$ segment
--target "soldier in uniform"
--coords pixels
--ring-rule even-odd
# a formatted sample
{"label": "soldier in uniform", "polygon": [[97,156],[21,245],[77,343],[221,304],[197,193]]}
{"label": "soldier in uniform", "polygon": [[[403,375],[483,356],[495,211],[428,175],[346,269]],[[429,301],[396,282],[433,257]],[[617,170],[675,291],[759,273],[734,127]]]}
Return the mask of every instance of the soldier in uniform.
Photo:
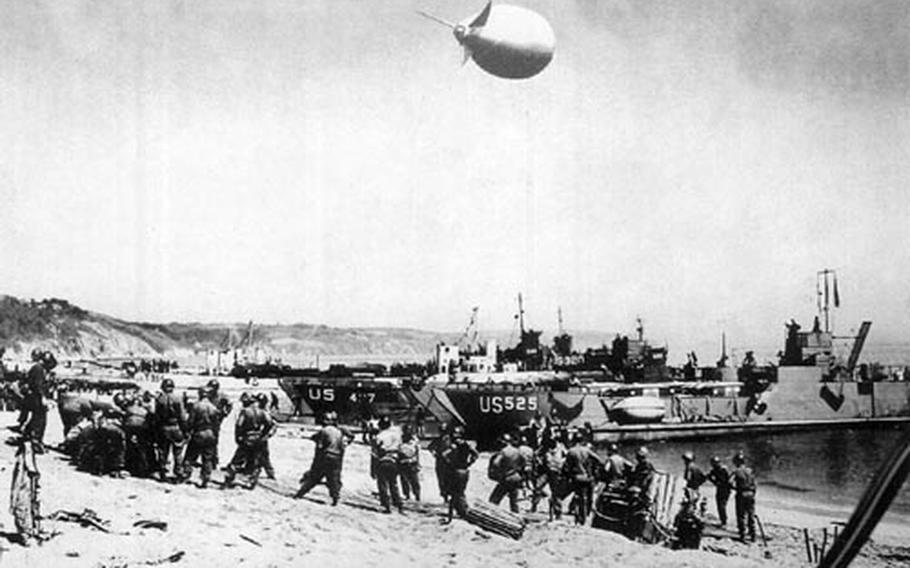
{"label": "soldier in uniform", "polygon": [[266,393],[260,393],[257,396],[257,401],[262,412],[264,418],[269,425],[267,433],[262,442],[262,446],[260,450],[261,463],[262,467],[265,471],[267,479],[275,480],[275,474],[274,467],[271,461],[270,454],[269,440],[277,431],[277,424],[269,409],[270,402],[269,397]]}
{"label": "soldier in uniform", "polygon": [[210,399],[218,411],[218,420],[214,430],[215,436],[215,467],[219,462],[218,448],[220,437],[220,432],[222,423],[231,413],[233,406],[227,396],[220,392],[220,384],[217,379],[210,379],[206,386],[208,390]]}
{"label": "soldier in uniform", "polygon": [[[150,426],[150,411],[136,396],[125,395],[120,397],[119,404],[123,413],[122,425],[126,440],[126,459],[127,467],[133,476],[146,476],[155,471],[157,460],[154,455],[154,448]],[[116,395],[115,402],[119,402]]]}
{"label": "soldier in uniform", "polygon": [[235,478],[238,471],[245,471],[250,476],[250,484],[247,488],[251,490],[258,484],[258,479],[262,466],[262,454],[264,450],[265,443],[272,432],[274,425],[255,401],[255,397],[248,397],[238,416],[235,426],[235,436],[238,446],[233,458],[227,467],[224,488],[233,488]]}
{"label": "soldier in uniform", "polygon": [[755,505],[756,483],[752,470],[746,465],[744,455],[740,452],[733,457],[734,469],[731,476],[733,488],[736,490],[735,503],[738,533],[741,541],[746,542],[746,531],[751,542],[755,542]]}
{"label": "soldier in uniform", "polygon": [[338,504],[342,485],[341,477],[345,448],[353,439],[353,435],[345,429],[338,427],[336,413],[330,411],[323,416],[323,426],[312,438],[316,445],[313,460],[310,468],[302,477],[300,481],[301,485],[294,497],[299,499],[308,493],[311,489],[324,480],[328,488],[333,507]]}
{"label": "soldier in uniform", "polygon": [[606,473],[606,482],[608,486],[622,486],[626,481],[633,468],[633,464],[619,453],[619,447],[615,442],[608,445],[607,453],[607,457],[605,465]]}
{"label": "soldier in uniform", "polygon": [[386,415],[379,419],[379,431],[373,439],[371,455],[371,476],[376,480],[380,501],[385,513],[391,513],[390,503],[403,513],[402,502],[397,483],[398,471],[398,458],[401,442],[401,433],[399,429],[392,426],[390,420]]}
{"label": "soldier in uniform", "polygon": [[[201,397],[193,406],[188,422],[188,434],[191,441],[187,451],[186,462],[191,467],[197,457],[201,457],[201,479],[200,488],[205,489],[208,485],[215,462],[217,439],[216,433],[222,419],[221,414],[215,404],[214,397],[218,395],[207,388],[200,388]],[[191,468],[186,472],[185,478],[189,479],[191,475]]]}
{"label": "soldier in uniform", "polygon": [[35,362],[26,375],[23,392],[22,410],[20,414],[20,426],[24,437],[34,442],[33,446],[34,452],[40,454],[45,451],[43,441],[47,423],[47,408],[45,398],[47,387],[47,375],[56,365],[56,360],[50,352],[36,352],[32,354]]}
{"label": "soldier in uniform", "polygon": [[704,513],[704,505],[701,499],[700,488],[707,480],[707,477],[703,471],[695,462],[695,457],[694,453],[690,451],[685,451],[682,456],[684,467],[683,478],[686,482],[686,488],[691,491],[690,496],[693,501],[692,506],[698,508],[701,513]]}
{"label": "soldier in uniform", "polygon": [[172,379],[166,377],[161,384],[161,390],[155,402],[155,423],[158,430],[158,440],[160,445],[159,466],[160,481],[165,481],[167,477],[167,468],[169,457],[173,455],[174,464],[173,473],[178,480],[183,478],[183,451],[186,444],[186,438],[185,434],[187,417],[183,399],[174,393],[174,383]]}
{"label": "soldier in uniform", "polygon": [[447,476],[445,486],[449,495],[448,522],[453,519],[453,509],[461,518],[467,513],[468,507],[465,492],[469,477],[470,466],[478,459],[478,453],[464,438],[464,429],[460,426],[455,426],[452,432],[451,442],[442,452],[442,459],[445,463],[444,470]]}
{"label": "soldier in uniform", "polygon": [[449,427],[445,425],[442,425],[440,436],[435,439],[429,444],[428,449],[433,455],[435,460],[434,469],[437,480],[440,495],[446,503],[449,499],[449,493],[447,484],[451,476],[447,470],[447,464],[443,456],[451,444],[452,440]]}
{"label": "soldier in uniform", "polygon": [[586,443],[587,439],[585,433],[579,432],[573,436],[572,447],[567,451],[565,461],[563,465],[563,475],[568,479],[571,489],[575,495],[573,499],[576,503],[576,521],[585,522],[591,511],[592,503],[593,485],[596,479],[597,470],[602,464],[601,460]]}
{"label": "soldier in uniform", "polygon": [[730,472],[722,463],[719,457],[715,456],[710,459],[711,467],[707,477],[715,486],[715,498],[720,527],[726,526],[727,520],[727,505],[732,488]]}
{"label": "soldier in uniform", "polygon": [[416,501],[420,501],[421,495],[421,488],[419,476],[420,469],[419,452],[420,451],[419,442],[410,425],[406,425],[403,429],[402,436],[402,442],[399,448],[398,459],[399,476],[401,480],[402,492],[404,499],[409,499],[412,493]]}
{"label": "soldier in uniform", "polygon": [[508,495],[510,510],[514,513],[519,513],[518,499],[520,490],[524,481],[526,465],[525,458],[516,446],[512,437],[508,433],[501,436],[502,449],[491,457],[488,468],[488,478],[498,482],[488,499],[492,503],[498,505],[504,496]]}

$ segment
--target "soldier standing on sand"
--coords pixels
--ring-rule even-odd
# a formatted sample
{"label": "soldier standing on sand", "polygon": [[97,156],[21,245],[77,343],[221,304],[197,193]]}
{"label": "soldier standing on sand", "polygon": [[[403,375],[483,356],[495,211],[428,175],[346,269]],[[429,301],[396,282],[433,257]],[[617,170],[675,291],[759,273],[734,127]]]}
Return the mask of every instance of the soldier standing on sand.
{"label": "soldier standing on sand", "polygon": [[704,504],[701,499],[700,488],[707,480],[707,477],[701,468],[694,462],[695,458],[694,452],[686,451],[682,456],[684,464],[684,469],[683,478],[686,482],[686,488],[690,490],[691,505],[704,515]]}
{"label": "soldier standing on sand", "polygon": [[715,486],[715,499],[720,526],[725,528],[727,521],[727,505],[732,488],[730,471],[721,462],[720,457],[714,456],[710,461],[712,467],[707,477]]}
{"label": "soldier standing on sand", "polygon": [[508,434],[503,434],[500,440],[503,446],[500,451],[491,457],[488,468],[488,477],[497,483],[488,500],[494,505],[498,505],[504,496],[508,495],[511,513],[519,513],[518,503],[519,491],[523,484],[526,465],[524,456],[515,445],[512,437]]}
{"label": "soldier standing on sand", "polygon": [[232,459],[228,465],[223,488],[229,488],[233,487],[236,475],[241,469],[250,475],[250,483],[248,489],[252,490],[258,484],[258,478],[262,465],[263,440],[267,440],[272,425],[266,417],[264,412],[255,401],[254,397],[248,396],[239,414],[235,427],[235,436],[238,446]]}
{"label": "soldier standing on sand", "polygon": [[229,398],[220,392],[220,383],[215,379],[210,379],[207,384],[207,388],[210,394],[210,400],[214,405],[218,411],[218,419],[214,429],[215,437],[215,468],[219,462],[218,448],[220,437],[220,432],[222,423],[230,414],[233,408]]}
{"label": "soldier standing on sand", "polygon": [[[123,415],[122,425],[126,440],[126,462],[128,470],[134,475],[141,476],[146,476],[154,471],[156,462],[149,421],[150,411],[133,395],[127,395],[120,398]],[[114,400],[117,402],[117,395]]]}
{"label": "soldier standing on sand", "polygon": [[390,503],[396,507],[399,512],[403,513],[402,503],[397,481],[398,473],[398,455],[401,443],[401,431],[397,428],[393,428],[390,419],[386,416],[379,418],[379,431],[373,439],[372,446],[370,472],[372,477],[376,480],[380,501],[385,513],[391,513]]}
{"label": "soldier standing on sand", "polygon": [[56,365],[56,360],[50,352],[38,352],[32,354],[35,362],[29,370],[26,376],[23,395],[22,410],[20,414],[20,424],[24,437],[34,442],[33,449],[36,454],[41,454],[45,451],[43,441],[47,423],[47,408],[45,398],[47,387],[47,375]]}
{"label": "soldier standing on sand", "polygon": [[402,437],[402,442],[399,448],[398,459],[399,476],[401,480],[402,492],[404,499],[409,499],[412,492],[416,501],[420,501],[421,497],[421,488],[419,476],[420,468],[419,453],[420,449],[418,437],[414,435],[411,425],[406,425],[403,430]]}
{"label": "soldier standing on sand", "polygon": [[264,419],[268,424],[268,428],[266,434],[263,438],[260,450],[261,465],[265,471],[267,479],[275,480],[274,466],[271,461],[270,456],[269,440],[277,431],[277,424],[268,408],[270,400],[266,393],[261,393],[256,397]]}
{"label": "soldier standing on sand", "polygon": [[181,479],[183,475],[183,451],[186,444],[185,434],[187,417],[183,399],[174,393],[174,383],[172,379],[166,377],[161,384],[161,391],[156,399],[155,408],[155,421],[158,431],[158,439],[160,444],[159,467],[160,481],[165,481],[167,477],[167,466],[170,455],[173,454],[174,464],[173,474],[177,479]]}
{"label": "soldier standing on sand", "polygon": [[312,438],[316,445],[313,460],[310,468],[302,477],[300,481],[301,485],[294,497],[298,499],[307,494],[311,489],[324,480],[328,488],[333,507],[338,504],[342,485],[341,477],[344,453],[346,447],[353,439],[353,435],[345,429],[337,427],[337,413],[329,411],[323,416],[323,426]]}
{"label": "soldier standing on sand", "polygon": [[736,492],[735,503],[738,533],[741,541],[746,542],[746,530],[751,542],[755,542],[755,505],[756,483],[752,469],[745,465],[745,459],[741,451],[733,457],[734,469],[731,476],[733,486]]}
{"label": "soldier standing on sand", "polygon": [[471,466],[478,458],[478,453],[464,438],[464,430],[462,426],[457,426],[453,429],[451,443],[442,451],[442,459],[445,463],[445,469],[447,477],[445,485],[449,495],[448,522],[452,521],[454,509],[460,517],[464,517],[468,509],[465,493],[469,477],[469,470]]}
{"label": "soldier standing on sand", "polygon": [[574,495],[573,500],[578,508],[575,513],[576,522],[581,521],[580,524],[584,524],[591,511],[592,505],[593,485],[596,479],[596,470],[602,463],[600,459],[586,443],[587,439],[584,433],[578,432],[573,436],[572,447],[567,451],[565,461],[563,465],[563,474],[568,480]]}
{"label": "soldier standing on sand", "polygon": [[217,436],[216,432],[221,420],[220,411],[216,408],[213,399],[216,394],[206,388],[200,389],[202,396],[198,402],[194,405],[188,421],[188,432],[191,442],[187,452],[186,463],[190,464],[184,479],[190,479],[192,465],[197,457],[201,456],[201,481],[200,488],[205,490],[210,479],[211,473],[215,466],[215,452],[217,441]]}
{"label": "soldier standing on sand", "polygon": [[441,428],[441,434],[429,444],[428,449],[433,455],[435,459],[435,471],[440,495],[446,504],[449,500],[450,495],[447,484],[451,476],[447,469],[447,463],[443,456],[451,444],[452,440],[451,434],[448,426],[443,424]]}

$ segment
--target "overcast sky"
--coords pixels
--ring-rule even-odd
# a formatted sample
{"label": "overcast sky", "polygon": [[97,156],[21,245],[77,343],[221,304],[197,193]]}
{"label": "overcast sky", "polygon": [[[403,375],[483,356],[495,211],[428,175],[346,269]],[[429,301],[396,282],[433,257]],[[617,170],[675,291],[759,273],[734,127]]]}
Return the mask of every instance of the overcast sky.
{"label": "overcast sky", "polygon": [[128,319],[323,323],[341,326],[405,326],[448,331],[463,328],[473,305],[481,307],[481,327],[509,328],[518,291],[524,292],[530,324],[553,330],[560,305],[568,328],[632,331],[637,314],[645,319],[649,336],[678,352],[727,332],[733,342],[778,341],[790,316],[808,323],[815,310],[815,273],[823,267],[837,268],[843,309],[838,316],[839,332],[872,318],[874,332],[902,337],[910,310],[910,3],[903,1],[514,0],[545,15],[555,30],[558,48],[552,64],[533,80],[505,81],[466,64],[449,30],[414,14],[420,8],[457,21],[482,9],[483,1],[401,0],[314,0],[72,1],[0,0],[0,254],[4,275],[0,291],[22,297],[64,297],[84,307]]}

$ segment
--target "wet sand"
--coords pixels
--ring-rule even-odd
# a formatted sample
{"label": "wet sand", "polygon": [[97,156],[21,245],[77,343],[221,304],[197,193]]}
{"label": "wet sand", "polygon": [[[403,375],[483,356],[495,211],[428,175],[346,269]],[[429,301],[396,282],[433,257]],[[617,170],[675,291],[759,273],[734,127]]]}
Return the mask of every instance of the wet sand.
{"label": "wet sand", "polygon": [[[48,515],[58,510],[80,512],[88,507],[109,522],[109,533],[70,522],[44,520],[43,528],[57,535],[40,546],[24,547],[4,541],[0,565],[35,567],[192,566],[478,566],[618,566],[640,568],[691,566],[806,566],[806,557],[801,528],[808,527],[818,533],[835,518],[797,503],[759,502],[758,513],[764,520],[769,546],[734,543],[730,534],[703,538],[701,551],[673,551],[660,546],[638,544],[610,532],[572,525],[568,520],[548,522],[543,514],[530,515],[524,537],[518,541],[488,533],[460,520],[442,525],[443,507],[437,491],[431,457],[424,451],[421,456],[424,503],[407,503],[405,515],[381,513],[369,473],[369,449],[358,442],[349,448],[345,461],[342,504],[330,508],[325,487],[317,487],[302,501],[288,497],[313,457],[313,443],[299,426],[286,426],[272,441],[271,450],[278,477],[254,490],[197,489],[198,469],[191,484],[171,485],[143,479],[98,477],[79,472],[56,451],[40,456],[42,514]],[[910,561],[910,547],[899,548],[906,526],[894,526],[876,533],[876,542],[867,545],[855,566],[906,566]],[[470,499],[484,499],[493,488],[485,475],[487,454],[474,467],[468,489]],[[14,448],[4,443],[0,484],[9,488]],[[231,422],[224,428],[220,450],[223,463],[233,452]],[[166,530],[134,527],[135,522],[149,519],[167,522]],[[53,415],[47,441],[56,444],[61,436],[59,421]],[[0,412],[0,427],[14,423],[15,414]],[[1,517],[3,531],[12,531],[12,519],[7,512]]]}

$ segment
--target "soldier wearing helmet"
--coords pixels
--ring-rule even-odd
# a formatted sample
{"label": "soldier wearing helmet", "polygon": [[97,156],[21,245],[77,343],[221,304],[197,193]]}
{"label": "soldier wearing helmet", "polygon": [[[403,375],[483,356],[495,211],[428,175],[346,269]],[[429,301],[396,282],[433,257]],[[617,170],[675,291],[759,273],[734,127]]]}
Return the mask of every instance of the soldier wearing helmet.
{"label": "soldier wearing helmet", "polygon": [[629,487],[638,487],[643,497],[647,499],[654,477],[655,469],[649,458],[649,450],[645,447],[640,447],[636,453],[636,463],[630,476],[629,483]]}
{"label": "soldier wearing helmet", "polygon": [[32,353],[33,364],[25,377],[22,390],[23,398],[18,423],[24,437],[34,442],[33,446],[37,453],[44,453],[43,441],[47,422],[47,407],[45,398],[47,389],[48,375],[56,365],[56,361],[52,355],[36,349]]}
{"label": "soldier wearing helmet", "polygon": [[209,482],[212,470],[216,467],[217,430],[220,426],[222,418],[212,399],[212,391],[207,387],[202,387],[200,391],[200,398],[194,405],[190,413],[188,424],[188,433],[190,440],[186,455],[187,472],[184,478],[189,479],[197,458],[201,458],[200,488],[205,489]]}
{"label": "soldier wearing helmet", "polygon": [[183,463],[183,453],[186,443],[187,414],[183,398],[174,393],[174,383],[172,379],[166,377],[161,383],[161,391],[156,398],[155,407],[155,422],[159,444],[158,468],[161,482],[167,480],[169,458],[173,455],[173,475],[179,481],[184,478]]}
{"label": "soldier wearing helmet", "polygon": [[448,476],[446,483],[446,488],[449,494],[448,523],[453,519],[453,512],[457,512],[460,517],[464,517],[468,509],[465,493],[469,477],[470,466],[477,460],[478,454],[475,448],[464,439],[464,428],[458,425],[453,428],[451,442],[443,452],[442,457],[445,463],[445,469]]}
{"label": "soldier wearing helmet", "polygon": [[123,401],[123,418],[122,425],[126,440],[126,463],[127,467],[133,475],[144,476],[151,474],[156,468],[157,462],[151,424],[151,412],[148,406],[137,396],[124,396]]}
{"label": "soldier wearing helmet", "polygon": [[518,500],[523,481],[523,477],[526,466],[526,459],[516,446],[514,440],[510,434],[506,433],[500,437],[501,449],[491,457],[488,466],[488,477],[497,483],[488,499],[492,503],[498,505],[504,497],[508,494],[510,510],[514,513],[519,513]]}
{"label": "soldier wearing helmet", "polygon": [[732,489],[730,473],[726,466],[723,464],[718,456],[713,456],[710,461],[711,465],[711,469],[706,478],[715,485],[715,499],[717,510],[718,519],[721,527],[726,526],[727,520],[727,505]]}
{"label": "soldier wearing helmet", "polygon": [[209,392],[210,399],[218,411],[218,419],[215,428],[215,463],[216,467],[219,462],[218,449],[218,441],[220,438],[220,432],[223,422],[230,414],[232,410],[232,404],[226,395],[220,392],[220,384],[217,379],[210,379],[206,385]]}
{"label": "soldier wearing helmet", "polygon": [[274,422],[268,414],[256,404],[256,396],[249,396],[238,416],[235,426],[235,439],[239,444],[232,459],[227,468],[224,488],[232,488],[237,473],[242,471],[249,475],[250,483],[247,489],[254,489],[258,483],[258,478],[262,468],[262,455],[267,439],[273,433],[275,426]]}
{"label": "soldier wearing helmet", "polygon": [[323,482],[327,485],[333,506],[338,505],[342,483],[341,477],[345,447],[353,440],[353,436],[348,430],[337,425],[337,414],[330,410],[322,418],[322,428],[311,438],[315,443],[314,456],[309,470],[303,474],[300,480],[300,487],[294,498],[301,498],[318,484]]}
{"label": "soldier wearing helmet", "polygon": [[259,452],[261,464],[265,472],[268,479],[274,480],[275,476],[274,467],[271,461],[270,456],[269,440],[277,431],[277,424],[268,409],[270,400],[268,395],[264,392],[257,395],[257,400],[259,407],[262,411],[265,420],[269,423],[269,427],[262,441],[262,445]]}
{"label": "soldier wearing helmet", "polygon": [[607,457],[605,465],[607,484],[617,486],[623,484],[633,468],[633,464],[619,453],[619,446],[615,443],[610,443],[607,449]]}
{"label": "soldier wearing helmet", "polygon": [[753,471],[745,463],[745,456],[739,451],[733,458],[734,469],[731,475],[732,485],[736,492],[735,501],[735,507],[737,519],[737,527],[740,539],[746,543],[747,530],[750,541],[755,542],[755,505],[756,483]]}
{"label": "soldier wearing helmet", "polygon": [[695,462],[695,454],[691,451],[687,451],[683,453],[682,458],[684,465],[683,479],[686,481],[686,487],[690,492],[694,504],[698,502],[700,507],[704,507],[701,501],[700,487],[707,481],[707,477],[704,472]]}

